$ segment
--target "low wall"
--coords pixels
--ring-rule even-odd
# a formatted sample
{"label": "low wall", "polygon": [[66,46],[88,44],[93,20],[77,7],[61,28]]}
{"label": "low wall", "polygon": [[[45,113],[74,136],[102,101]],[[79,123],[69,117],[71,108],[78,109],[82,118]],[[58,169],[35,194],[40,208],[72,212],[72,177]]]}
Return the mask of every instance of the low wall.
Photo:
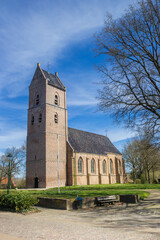
{"label": "low wall", "polygon": [[43,206],[41,207],[51,208],[58,209],[67,210],[67,201],[69,200],[65,199],[61,199],[45,198],[38,198],[39,202],[38,202],[37,206]]}
{"label": "low wall", "polygon": [[[80,208],[84,209],[88,208],[93,207],[96,205],[96,199],[95,197],[91,198],[83,198],[81,202],[79,202],[75,199],[63,199],[45,198],[41,198],[39,197],[38,199],[39,201],[37,205],[38,206],[49,208],[59,209],[66,210],[71,210]],[[130,203],[135,203],[139,202],[139,200],[138,195],[119,195],[119,202]]]}
{"label": "low wall", "polygon": [[[76,199],[62,199],[46,198],[38,198],[39,201],[37,205],[38,206],[49,208],[59,209],[66,210],[70,210],[77,209],[79,208],[78,203]],[[82,203],[81,208],[86,209],[84,208],[94,207],[95,205],[95,198],[83,198],[83,199]]]}
{"label": "low wall", "polygon": [[129,203],[138,203],[139,201],[139,199],[138,194],[134,194],[136,195],[120,195],[120,202]]}

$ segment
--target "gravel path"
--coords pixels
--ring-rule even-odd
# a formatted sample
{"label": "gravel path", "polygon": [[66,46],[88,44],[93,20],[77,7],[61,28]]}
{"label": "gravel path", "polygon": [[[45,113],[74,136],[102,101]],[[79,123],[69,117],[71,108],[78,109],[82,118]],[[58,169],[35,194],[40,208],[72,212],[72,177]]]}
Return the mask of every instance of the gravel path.
{"label": "gravel path", "polygon": [[86,210],[71,211],[48,209],[41,208],[41,212],[25,215],[7,212],[0,212],[0,240],[41,239],[52,240],[90,240],[88,239],[97,240],[145,240],[160,240],[160,190],[152,191],[149,198],[142,203],[135,205],[115,205],[107,207],[102,207]]}

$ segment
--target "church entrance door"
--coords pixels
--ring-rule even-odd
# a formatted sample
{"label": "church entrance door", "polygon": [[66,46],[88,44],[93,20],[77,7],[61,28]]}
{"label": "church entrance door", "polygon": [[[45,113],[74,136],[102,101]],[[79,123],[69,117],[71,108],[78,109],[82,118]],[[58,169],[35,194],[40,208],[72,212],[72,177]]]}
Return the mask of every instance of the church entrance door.
{"label": "church entrance door", "polygon": [[38,184],[39,180],[37,176],[35,179],[35,188],[38,188]]}

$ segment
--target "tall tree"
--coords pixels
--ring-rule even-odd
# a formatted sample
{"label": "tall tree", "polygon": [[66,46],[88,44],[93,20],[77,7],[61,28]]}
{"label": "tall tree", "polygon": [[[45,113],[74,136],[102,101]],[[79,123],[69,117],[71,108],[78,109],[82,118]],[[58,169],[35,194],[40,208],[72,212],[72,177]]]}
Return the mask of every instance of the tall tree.
{"label": "tall tree", "polygon": [[148,124],[155,131],[159,132],[160,128],[160,0],[140,0],[137,5],[130,6],[127,12],[120,19],[113,19],[110,15],[105,22],[105,25],[101,33],[97,35],[96,39],[97,45],[97,53],[104,56],[102,65],[98,68],[103,74],[102,87],[98,94],[100,110],[104,111],[108,111],[112,113],[115,119],[119,121],[123,120],[129,126],[135,126],[135,124],[145,125]]}
{"label": "tall tree", "polygon": [[151,170],[152,172],[156,169],[160,169],[160,154],[159,147],[155,146],[152,142],[152,137],[145,135],[139,141],[139,147],[140,163],[143,167],[143,172],[145,172],[147,176],[148,183],[150,183],[151,182],[150,177]]}
{"label": "tall tree", "polygon": [[[153,144],[152,140],[154,139],[150,136],[148,135],[144,135],[142,136],[138,136],[140,137],[133,140],[133,141],[126,144],[123,151],[123,158],[124,158],[126,162],[126,167],[127,165],[130,169],[132,174],[132,176],[134,183],[136,178],[141,178],[142,174],[145,176],[145,180],[147,180],[149,184],[151,181],[150,177],[151,175],[151,171],[153,172],[160,169],[160,154],[159,147]],[[154,176],[153,179],[154,181]]]}
{"label": "tall tree", "polygon": [[140,178],[141,175],[143,171],[143,165],[140,163],[142,162],[140,152],[140,145],[138,140],[136,139],[131,142],[127,142],[125,146],[124,145],[123,153],[123,157],[125,161],[126,166],[130,169],[133,181],[134,183],[136,178]]}

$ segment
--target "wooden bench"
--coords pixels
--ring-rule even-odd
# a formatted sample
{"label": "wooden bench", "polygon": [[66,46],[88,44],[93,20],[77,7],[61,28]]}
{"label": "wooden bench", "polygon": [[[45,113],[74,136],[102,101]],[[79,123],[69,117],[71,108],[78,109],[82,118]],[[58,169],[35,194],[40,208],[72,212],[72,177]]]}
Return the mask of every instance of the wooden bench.
{"label": "wooden bench", "polygon": [[95,201],[96,205],[100,205],[100,206],[105,204],[106,203],[113,204],[115,202],[119,202],[119,199],[117,195],[107,195],[109,196],[100,197],[96,197]]}

